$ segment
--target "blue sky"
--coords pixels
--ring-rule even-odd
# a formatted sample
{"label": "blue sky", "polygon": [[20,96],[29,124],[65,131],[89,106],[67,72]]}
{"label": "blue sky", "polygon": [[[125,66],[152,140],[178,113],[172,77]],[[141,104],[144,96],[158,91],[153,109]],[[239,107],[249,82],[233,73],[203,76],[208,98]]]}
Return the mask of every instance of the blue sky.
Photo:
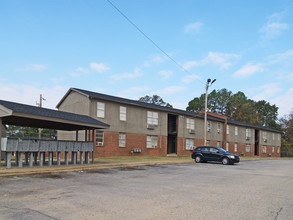
{"label": "blue sky", "polygon": [[172,61],[146,38],[133,26],[106,0],[69,1],[63,0],[37,0],[15,1],[0,0],[0,99],[35,105],[42,93],[45,99],[43,107],[54,108],[69,88],[74,87],[137,100],[141,96],[157,94],[177,108],[185,110],[189,101],[205,92],[205,82],[209,78],[218,80],[208,90],[225,88],[235,93],[242,90],[252,100],[265,100],[278,106],[280,116],[289,114],[293,109],[293,2],[289,0],[229,0],[206,1],[194,0],[111,0],[127,17],[177,63]]}

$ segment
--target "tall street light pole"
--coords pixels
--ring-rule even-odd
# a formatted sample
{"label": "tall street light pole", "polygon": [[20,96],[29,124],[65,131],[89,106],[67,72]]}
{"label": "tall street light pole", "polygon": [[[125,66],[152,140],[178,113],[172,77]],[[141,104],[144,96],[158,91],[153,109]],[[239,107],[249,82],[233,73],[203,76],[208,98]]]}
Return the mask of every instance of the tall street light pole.
{"label": "tall street light pole", "polygon": [[[42,94],[40,94],[40,102],[36,104],[38,104],[41,109],[42,107],[42,102],[43,100],[46,101],[46,99],[42,97]],[[39,133],[39,139],[41,139],[41,128],[38,129]]]}
{"label": "tall street light pole", "polygon": [[211,79],[208,79],[206,83],[206,88],[205,103],[205,107],[204,122],[204,146],[208,145],[207,144],[207,107],[208,95],[208,91],[209,85],[211,82],[211,86],[216,80],[215,78],[212,82]]}

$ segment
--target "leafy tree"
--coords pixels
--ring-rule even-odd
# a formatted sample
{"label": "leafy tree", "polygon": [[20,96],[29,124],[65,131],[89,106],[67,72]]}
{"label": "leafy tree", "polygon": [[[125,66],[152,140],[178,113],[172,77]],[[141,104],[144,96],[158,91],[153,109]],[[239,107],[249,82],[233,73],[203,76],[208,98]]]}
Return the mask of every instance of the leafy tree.
{"label": "leafy tree", "polygon": [[[278,109],[275,105],[271,105],[267,102],[263,100],[257,102],[247,98],[243,92],[238,92],[234,94],[226,89],[222,89],[220,90],[213,90],[208,96],[208,101],[207,106],[209,111],[215,113],[228,116],[228,118],[235,120],[258,125],[267,126],[274,128],[279,128],[279,125],[277,123]],[[199,112],[204,110],[205,102],[205,94],[203,94],[199,97],[197,97],[190,101],[186,110],[189,111]]]}
{"label": "leafy tree", "polygon": [[[38,128],[25,127],[12,125],[8,125],[7,130],[7,136],[12,137],[36,137],[36,139],[39,135],[39,131]],[[52,139],[56,139],[57,135],[57,131],[52,129],[41,129],[41,135],[42,137],[46,137]]]}
{"label": "leafy tree", "polygon": [[285,152],[289,152],[293,153],[293,111],[288,115],[286,115],[279,119],[279,121],[281,128],[283,132],[282,139],[282,151]]}
{"label": "leafy tree", "polygon": [[204,110],[205,102],[205,94],[203,94],[199,97],[197,97],[192,100],[188,103],[188,107],[186,109],[187,111],[191,111],[199,113],[200,111]]}
{"label": "leafy tree", "polygon": [[293,143],[293,111],[288,115],[286,115],[279,119],[280,125],[283,132],[283,137],[285,141],[289,143]]}
{"label": "leafy tree", "polygon": [[147,95],[146,96],[139,98],[138,102],[139,101],[147,103],[150,103],[162,106],[174,108],[173,107],[171,104],[164,102],[162,98],[160,96],[156,95],[154,95],[151,97]]}

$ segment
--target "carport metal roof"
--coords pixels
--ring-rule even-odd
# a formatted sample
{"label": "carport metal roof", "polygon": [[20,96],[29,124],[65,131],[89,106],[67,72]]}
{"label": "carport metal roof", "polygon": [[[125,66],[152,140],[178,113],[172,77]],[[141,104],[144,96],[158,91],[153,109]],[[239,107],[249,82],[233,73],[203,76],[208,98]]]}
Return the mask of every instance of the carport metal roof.
{"label": "carport metal roof", "polygon": [[93,118],[88,116],[60,111],[32,106],[8,101],[0,100],[0,118],[2,118],[2,124],[42,128],[52,129],[73,131],[74,130],[81,130],[102,129],[110,127],[108,124],[104,123]]}

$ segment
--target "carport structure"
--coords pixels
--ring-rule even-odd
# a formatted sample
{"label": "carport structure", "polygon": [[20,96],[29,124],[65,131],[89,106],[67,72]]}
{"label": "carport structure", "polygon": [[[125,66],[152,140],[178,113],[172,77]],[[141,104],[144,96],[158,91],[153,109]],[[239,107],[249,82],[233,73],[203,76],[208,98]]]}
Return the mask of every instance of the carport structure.
{"label": "carport structure", "polygon": [[[83,163],[83,157],[85,152],[85,162],[89,164],[90,152],[92,152],[92,162],[94,162],[94,139],[92,136],[92,142],[87,140],[88,132],[97,129],[105,129],[109,127],[109,125],[88,116],[49,109],[32,106],[8,101],[0,100],[0,149],[5,152],[7,168],[11,168],[11,158],[12,152],[16,152],[15,160],[18,167],[22,167],[23,153],[25,156],[25,162],[29,161],[29,166],[32,167],[34,162],[36,163],[38,154],[39,154],[39,165],[43,167],[46,151],[49,157],[48,164],[51,167],[53,158],[53,153],[57,151],[57,165],[61,165],[61,152],[65,152],[65,164],[68,165],[68,153],[71,152],[71,159],[73,164],[76,164],[77,158],[77,152],[80,152],[80,163]],[[76,131],[76,141],[52,141],[42,140],[22,139],[2,138],[2,132],[1,130],[3,125],[12,125],[37,128],[42,128],[71,131]],[[78,131],[84,130],[86,134],[84,141],[78,141]],[[1,157],[1,150],[0,152],[0,159]]]}

